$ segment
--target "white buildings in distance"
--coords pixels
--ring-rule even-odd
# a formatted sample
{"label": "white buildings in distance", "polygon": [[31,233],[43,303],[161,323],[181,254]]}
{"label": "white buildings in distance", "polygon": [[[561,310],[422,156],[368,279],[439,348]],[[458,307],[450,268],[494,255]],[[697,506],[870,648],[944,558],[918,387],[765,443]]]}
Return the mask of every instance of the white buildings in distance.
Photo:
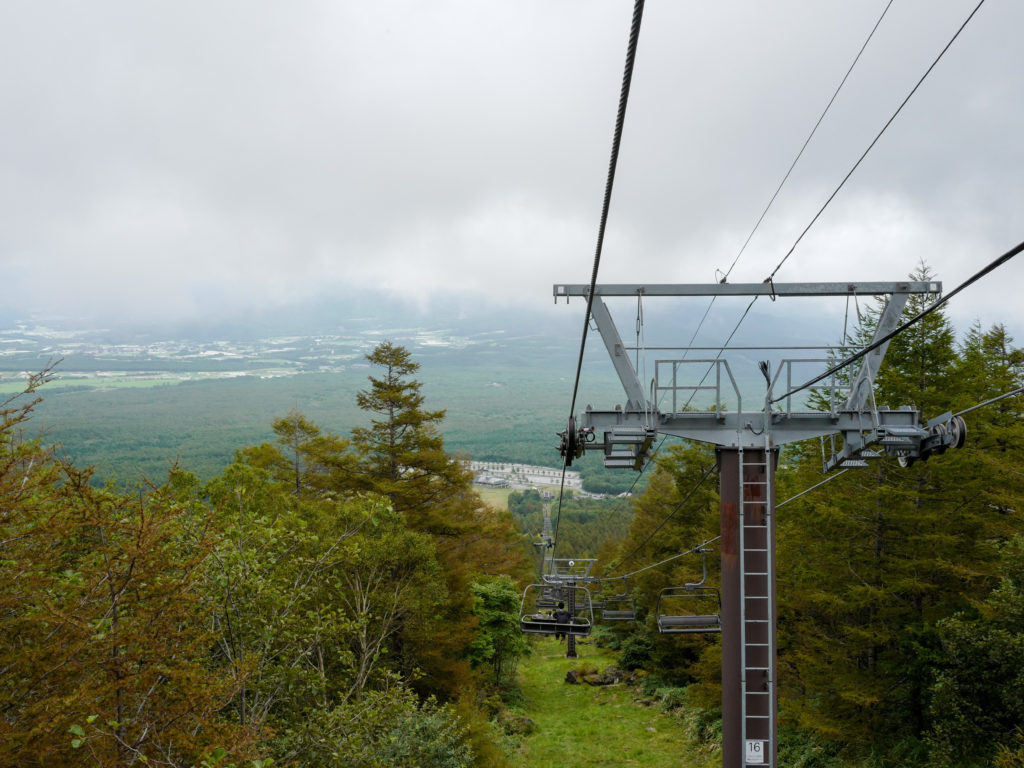
{"label": "white buildings in distance", "polygon": [[[561,483],[562,470],[539,466],[502,462],[470,461],[470,469],[473,473],[475,484],[488,487],[514,488],[519,489],[546,487],[559,487]],[[582,481],[579,471],[565,470],[565,487],[575,491],[582,491]]]}

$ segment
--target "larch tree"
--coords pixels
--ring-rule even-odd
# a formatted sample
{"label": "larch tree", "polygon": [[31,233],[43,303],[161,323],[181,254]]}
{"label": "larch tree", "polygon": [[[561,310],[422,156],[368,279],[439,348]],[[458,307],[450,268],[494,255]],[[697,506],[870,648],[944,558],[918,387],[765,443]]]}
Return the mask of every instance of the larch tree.
{"label": "larch tree", "polygon": [[420,369],[407,349],[384,341],[365,357],[369,363],[381,371],[380,377],[370,376],[370,388],[357,393],[357,405],[372,417],[370,427],[358,427],[352,430],[352,445],[359,458],[356,483],[360,489],[373,491],[389,498],[396,509],[404,514],[415,529],[443,536],[458,535],[462,528],[455,519],[442,514],[447,502],[465,491],[471,480],[466,469],[446,453],[439,426],[445,415],[445,410],[430,411],[423,408],[422,383],[410,377]]}

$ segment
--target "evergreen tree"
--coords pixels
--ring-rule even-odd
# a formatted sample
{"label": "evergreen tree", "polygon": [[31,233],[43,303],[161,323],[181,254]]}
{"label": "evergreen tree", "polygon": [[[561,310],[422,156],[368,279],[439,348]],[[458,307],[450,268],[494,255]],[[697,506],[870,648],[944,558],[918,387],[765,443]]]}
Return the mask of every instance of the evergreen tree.
{"label": "evergreen tree", "polygon": [[527,565],[515,525],[509,513],[499,513],[487,506],[473,489],[469,467],[446,453],[439,426],[446,412],[425,410],[421,382],[411,378],[420,368],[405,348],[383,341],[366,359],[383,373],[370,377],[370,388],[357,394],[358,405],[371,416],[370,426],[352,429],[352,446],[356,459],[351,488],[361,491],[371,491],[388,498],[412,530],[432,536],[446,582],[448,600],[440,606],[433,621],[407,626],[401,637],[403,672],[411,675],[417,669],[429,672],[420,682],[425,689],[449,697],[470,678],[469,649],[475,635],[470,585],[477,576],[521,572]]}
{"label": "evergreen tree", "polygon": [[935,745],[932,764],[960,766],[975,761],[989,763],[998,751],[1009,752],[1013,749],[1013,734],[1024,727],[1024,698],[1019,694],[1024,683],[1024,538],[1017,537],[999,548],[1001,577],[998,585],[980,606],[979,612],[962,613],[939,622],[937,626],[943,652],[933,684],[930,711],[932,726],[929,740]]}
{"label": "evergreen tree", "polygon": [[[984,409],[970,416],[967,447],[902,469],[892,460],[875,460],[868,469],[850,472],[817,492],[797,500],[779,512],[780,679],[783,686],[783,711],[789,718],[824,735],[856,743],[917,743],[928,732],[933,681],[943,651],[936,623],[975,603],[991,588],[998,567],[992,545],[1020,528],[1021,516],[1008,502],[1019,495],[1019,479],[1008,473],[993,475],[989,453],[982,445],[996,415]],[[875,385],[878,404],[916,404],[925,419],[976,401],[985,389],[982,379],[998,380],[1011,353],[994,354],[995,343],[986,349],[981,332],[970,333],[964,350],[955,347],[953,328],[939,310],[893,340]],[[779,486],[798,491],[822,480],[815,448],[800,446],[786,454],[792,472]],[[935,297],[920,296],[910,299],[904,317],[916,315]],[[1008,446],[1022,438],[1019,420],[1001,436]],[[912,278],[926,281],[932,275],[922,267]]]}
{"label": "evergreen tree", "polygon": [[357,402],[360,408],[371,415],[371,426],[352,429],[352,444],[359,461],[355,480],[358,489],[373,491],[390,499],[396,510],[406,515],[411,526],[418,530],[445,536],[458,535],[463,528],[455,516],[446,513],[449,503],[464,493],[471,484],[468,469],[447,454],[439,428],[446,411],[425,411],[420,381],[410,378],[420,367],[403,347],[385,341],[365,357],[372,365],[383,370],[380,378],[370,376],[370,388],[357,393]]}

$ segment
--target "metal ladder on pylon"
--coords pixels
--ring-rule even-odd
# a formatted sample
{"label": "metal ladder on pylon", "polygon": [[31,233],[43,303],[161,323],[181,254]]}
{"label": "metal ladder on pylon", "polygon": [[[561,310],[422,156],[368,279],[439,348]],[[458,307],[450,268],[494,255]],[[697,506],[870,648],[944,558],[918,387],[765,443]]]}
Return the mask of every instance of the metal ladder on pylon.
{"label": "metal ladder on pylon", "polygon": [[553,527],[550,514],[550,504],[546,504],[543,509],[543,514],[542,541],[547,544],[542,550],[542,555],[541,574],[551,573],[552,568],[553,548],[551,545],[553,542]]}
{"label": "metal ladder on pylon", "polygon": [[741,688],[743,765],[774,766],[776,727],[776,673],[774,577],[774,536],[771,503],[772,473],[772,452],[768,432],[766,428],[764,450],[739,450],[740,550]]}

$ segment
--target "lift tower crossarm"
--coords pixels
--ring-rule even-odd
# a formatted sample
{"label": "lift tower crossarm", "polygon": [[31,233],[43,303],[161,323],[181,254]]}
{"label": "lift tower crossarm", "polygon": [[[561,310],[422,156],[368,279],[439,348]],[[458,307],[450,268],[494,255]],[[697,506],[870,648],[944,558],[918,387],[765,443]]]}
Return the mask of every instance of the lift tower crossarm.
{"label": "lift tower crossarm", "polygon": [[642,385],[630,360],[605,302],[599,297],[595,297],[591,309],[591,315],[604,342],[609,355],[627,397],[627,411],[647,411],[649,407]]}
{"label": "lift tower crossarm", "polygon": [[[772,296],[776,297],[874,295],[902,293],[941,293],[941,283],[937,281],[906,281],[902,282],[851,282],[763,283],[669,284],[606,284],[594,286],[595,296],[613,297],[638,296]],[[590,291],[590,284],[554,284],[553,294],[556,299],[563,297],[587,297]]]}

